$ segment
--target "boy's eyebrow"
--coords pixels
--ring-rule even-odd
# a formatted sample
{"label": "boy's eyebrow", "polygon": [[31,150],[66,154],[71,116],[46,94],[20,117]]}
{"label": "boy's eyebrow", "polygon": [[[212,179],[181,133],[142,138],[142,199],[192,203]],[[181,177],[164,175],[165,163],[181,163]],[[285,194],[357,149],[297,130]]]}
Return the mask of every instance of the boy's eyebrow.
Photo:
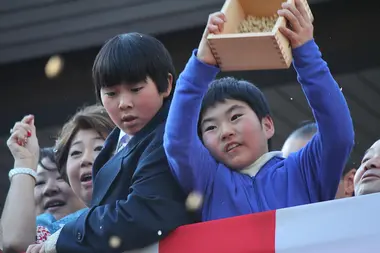
{"label": "boy's eyebrow", "polygon": [[207,117],[209,118],[205,118],[201,121],[201,125],[204,125],[205,123],[215,121],[216,119],[212,117]]}
{"label": "boy's eyebrow", "polygon": [[244,109],[245,107],[241,105],[235,104],[231,106],[225,113],[225,114],[229,114],[230,113],[234,110],[239,109]]}
{"label": "boy's eyebrow", "polygon": [[[230,113],[234,110],[238,109],[242,109],[246,108],[244,106],[235,104],[236,105],[233,105],[229,108],[226,110],[225,115],[231,114]],[[206,124],[204,123],[215,121],[216,119],[212,117],[207,117],[209,118],[204,118],[201,123],[201,125]]]}

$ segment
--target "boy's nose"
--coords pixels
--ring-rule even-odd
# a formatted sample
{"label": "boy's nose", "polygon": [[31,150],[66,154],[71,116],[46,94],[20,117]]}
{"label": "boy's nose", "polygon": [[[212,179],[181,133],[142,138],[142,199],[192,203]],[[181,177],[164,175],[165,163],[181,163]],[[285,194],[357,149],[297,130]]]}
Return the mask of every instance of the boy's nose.
{"label": "boy's nose", "polygon": [[234,134],[234,132],[232,128],[233,127],[225,126],[222,128],[221,139],[224,140],[225,140],[233,136]]}
{"label": "boy's nose", "polygon": [[122,97],[119,102],[119,109],[123,109],[132,108],[133,106],[132,100],[128,98],[124,97]]}

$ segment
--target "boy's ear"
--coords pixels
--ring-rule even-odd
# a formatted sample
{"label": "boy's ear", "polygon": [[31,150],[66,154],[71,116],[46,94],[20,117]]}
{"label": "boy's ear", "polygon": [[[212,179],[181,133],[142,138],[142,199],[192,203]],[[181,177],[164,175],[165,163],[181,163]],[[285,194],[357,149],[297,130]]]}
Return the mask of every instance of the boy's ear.
{"label": "boy's ear", "polygon": [[266,116],[261,119],[262,128],[266,137],[266,139],[268,139],[272,138],[275,132],[274,124],[272,118],[269,116]]}
{"label": "boy's ear", "polygon": [[162,93],[162,94],[164,98],[168,97],[171,93],[173,86],[173,75],[169,73],[168,72],[168,76],[167,81],[168,79],[168,85],[167,90]]}

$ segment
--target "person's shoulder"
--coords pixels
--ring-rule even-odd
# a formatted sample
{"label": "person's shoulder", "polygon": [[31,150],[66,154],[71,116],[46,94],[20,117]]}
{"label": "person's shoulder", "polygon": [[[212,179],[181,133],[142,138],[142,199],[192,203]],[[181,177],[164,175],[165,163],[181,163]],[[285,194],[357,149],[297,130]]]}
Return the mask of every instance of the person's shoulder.
{"label": "person's shoulder", "polygon": [[154,130],[154,132],[160,136],[163,136],[165,129],[165,123],[167,122],[163,122],[159,124],[158,124]]}
{"label": "person's shoulder", "polygon": [[[153,154],[151,153],[155,153],[155,154],[166,158],[166,157],[163,150],[163,138],[165,126],[164,122],[160,124],[158,124],[142,137],[137,141],[136,147],[133,152],[135,155],[139,155],[141,160],[142,159]],[[163,152],[157,152],[162,149]]]}
{"label": "person's shoulder", "polygon": [[149,143],[149,145],[163,145],[163,141],[165,128],[165,122],[163,122],[161,123],[156,125],[156,126],[148,136],[147,140]]}

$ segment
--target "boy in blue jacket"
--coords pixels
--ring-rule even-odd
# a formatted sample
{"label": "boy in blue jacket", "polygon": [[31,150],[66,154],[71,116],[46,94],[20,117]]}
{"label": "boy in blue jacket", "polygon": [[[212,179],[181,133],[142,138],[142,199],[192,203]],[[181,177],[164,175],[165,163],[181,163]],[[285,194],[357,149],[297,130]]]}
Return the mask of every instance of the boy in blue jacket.
{"label": "boy in blue jacket", "polygon": [[188,193],[196,191],[204,196],[201,212],[203,220],[211,220],[334,199],[342,171],[354,144],[354,134],[352,122],[347,104],[325,61],[321,58],[321,54],[313,39],[313,25],[306,11],[298,0],[294,4],[284,3],[278,13],[289,21],[291,29],[283,27],[280,31],[290,40],[293,49],[294,65],[300,83],[308,100],[318,126],[318,132],[305,148],[285,159],[280,152],[269,152],[268,143],[274,133],[274,126],[265,97],[259,89],[247,81],[239,81],[230,77],[213,81],[219,71],[214,57],[207,42],[208,33],[220,33],[226,20],[223,13],[215,13],[211,15],[198,49],[193,54],[179,78],[169,113],[164,136],[164,147],[173,173],[182,186]]}

